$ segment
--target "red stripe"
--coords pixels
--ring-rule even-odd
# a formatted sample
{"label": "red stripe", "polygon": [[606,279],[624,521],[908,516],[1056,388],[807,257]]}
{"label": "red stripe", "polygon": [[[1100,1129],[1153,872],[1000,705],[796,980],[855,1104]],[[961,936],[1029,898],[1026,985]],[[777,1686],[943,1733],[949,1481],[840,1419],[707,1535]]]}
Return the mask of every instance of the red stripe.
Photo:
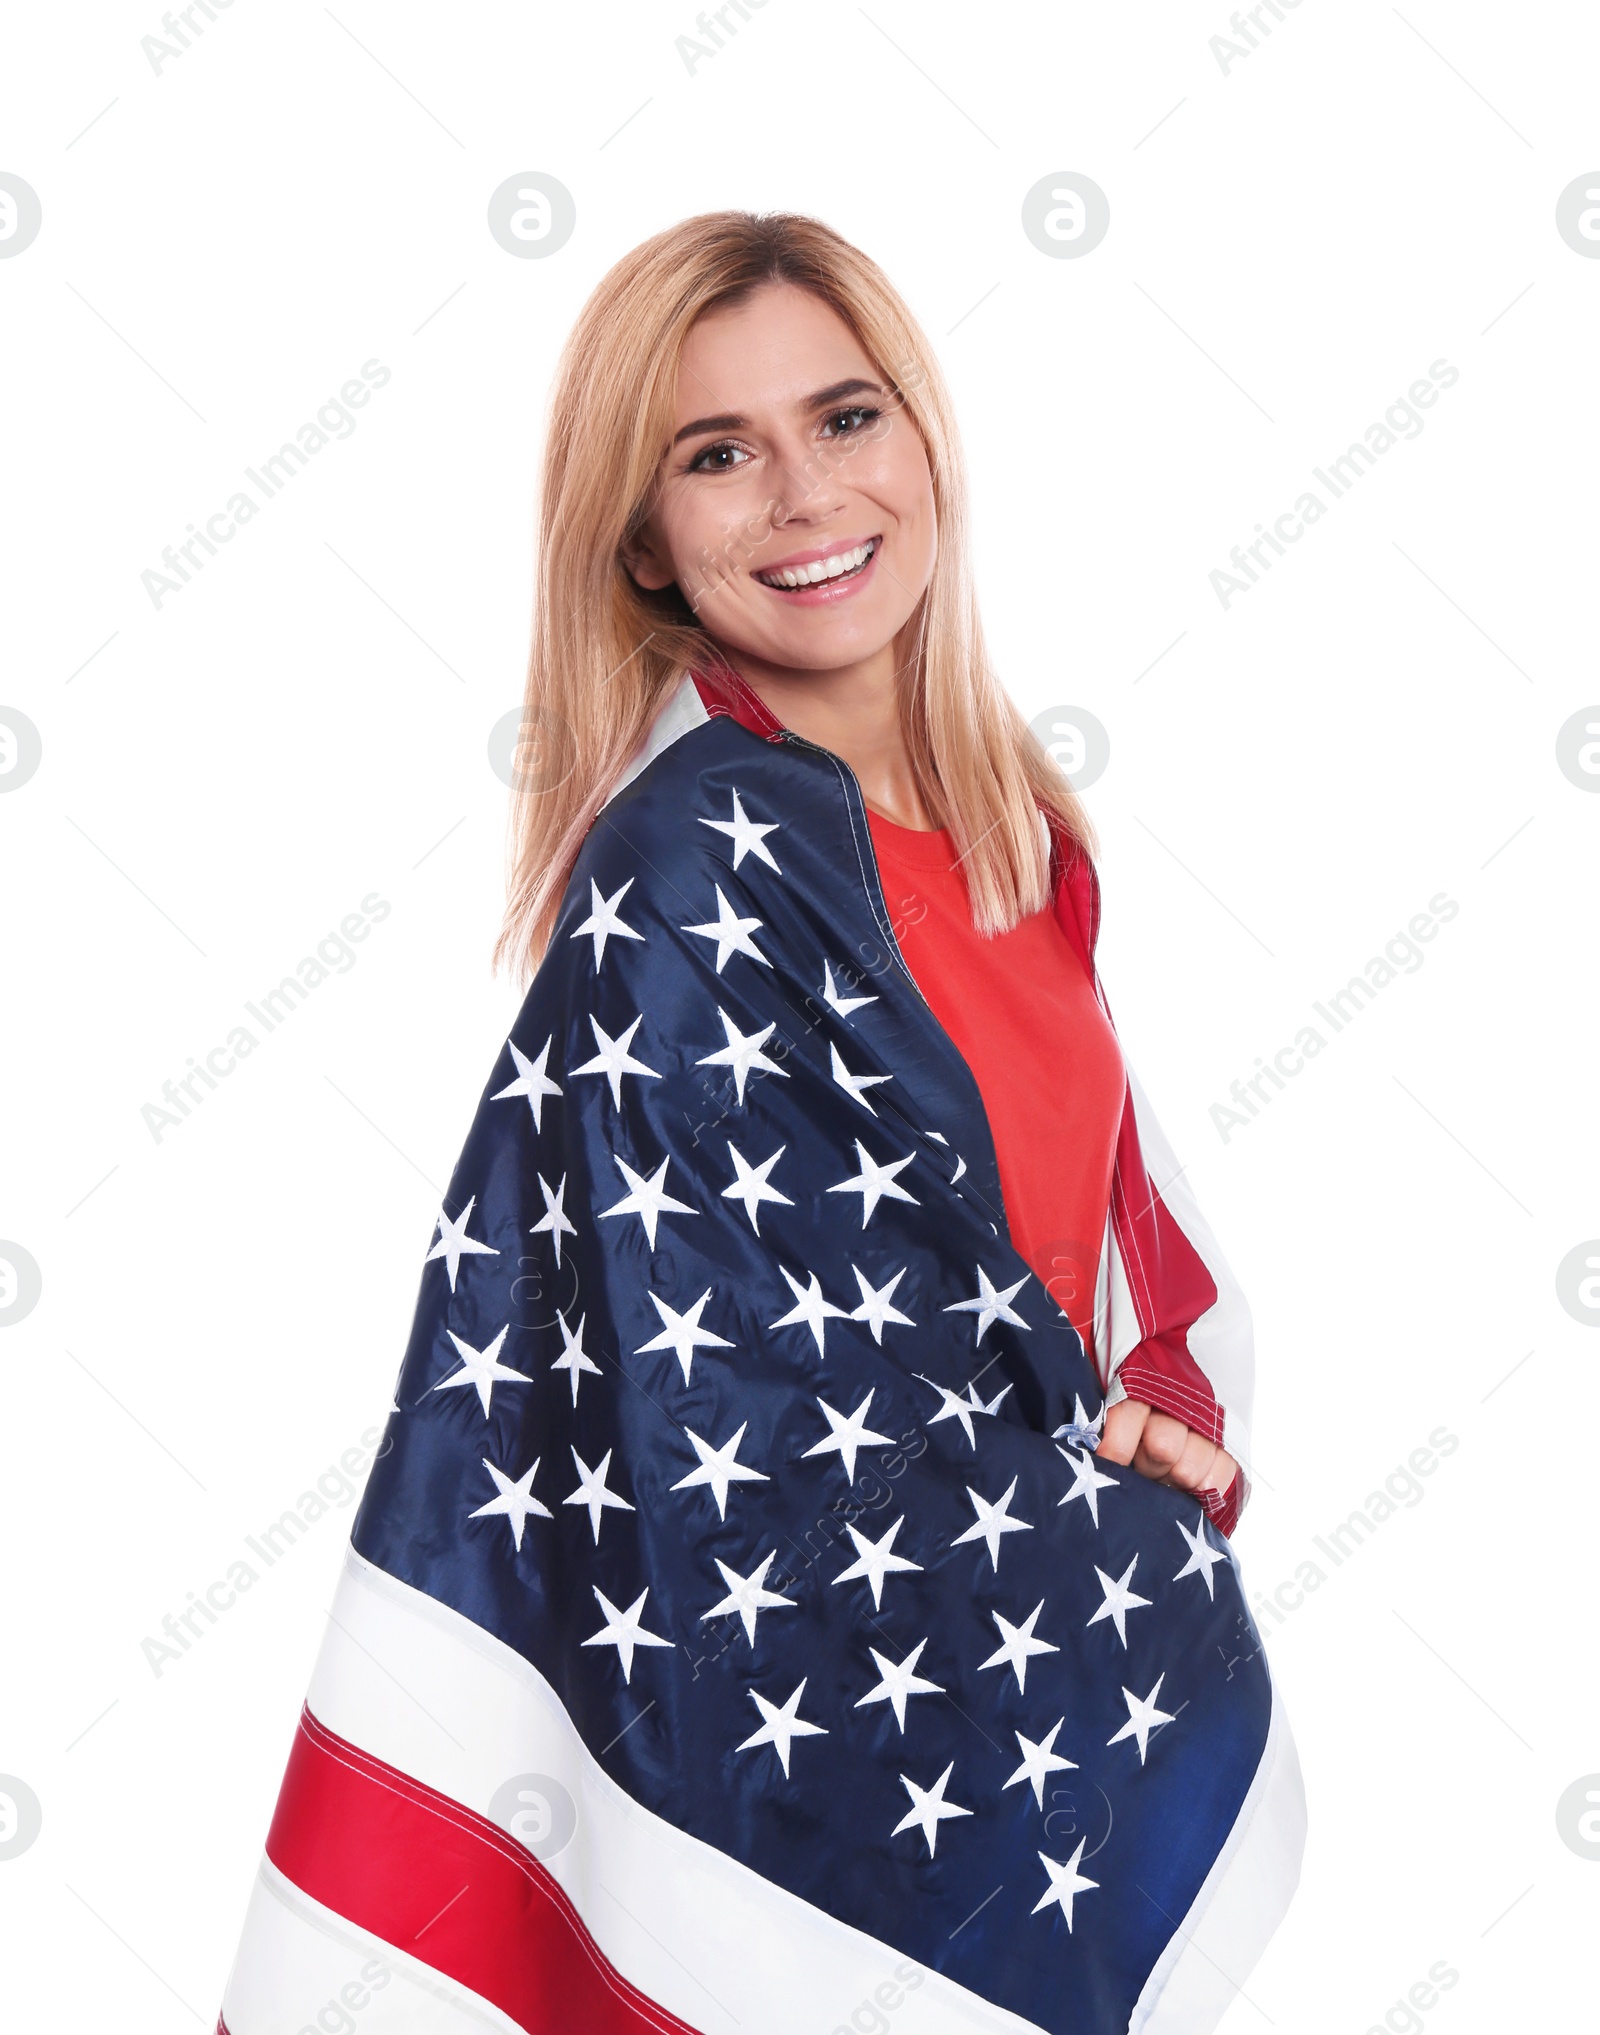
{"label": "red stripe", "polygon": [[303,1712],[265,1848],[271,1861],[294,1885],[332,1911],[492,2002],[530,2035],[694,2035],[693,2029],[624,1980],[598,1947],[563,1889],[542,1864],[497,1825],[331,1733],[307,1708]]}
{"label": "red stripe", "polygon": [[1250,1489],[1244,1468],[1240,1465],[1226,1493],[1219,1493],[1213,1489],[1202,1490],[1196,1494],[1204,1510],[1220,1531],[1231,1539]]}
{"label": "red stripe", "polygon": [[710,715],[721,715],[733,718],[741,725],[771,741],[781,740],[785,732],[784,726],[736,670],[726,664],[717,664],[703,671],[697,669],[691,674],[702,703]]}
{"label": "red stripe", "polygon": [[[1149,1178],[1142,1153],[1130,1087],[1125,1096],[1114,1167],[1110,1213],[1142,1339],[1117,1368],[1128,1395],[1174,1417],[1221,1447],[1226,1413],[1189,1346],[1188,1330],[1218,1299],[1216,1284],[1201,1256]],[[1055,887],[1054,912],[1083,955],[1087,951],[1091,975],[1108,1022],[1116,1025],[1092,959],[1099,929],[1100,885],[1092,861],[1083,856],[1068,862]],[[1249,1489],[1242,1468],[1224,1496],[1213,1491],[1197,1494],[1206,1513],[1223,1533],[1232,1536]]]}

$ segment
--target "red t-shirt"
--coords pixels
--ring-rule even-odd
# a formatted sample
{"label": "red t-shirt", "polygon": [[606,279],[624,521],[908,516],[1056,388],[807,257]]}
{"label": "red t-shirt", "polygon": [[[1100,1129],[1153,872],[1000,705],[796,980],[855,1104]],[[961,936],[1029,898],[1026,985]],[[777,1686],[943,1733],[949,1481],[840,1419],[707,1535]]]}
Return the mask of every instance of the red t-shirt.
{"label": "red t-shirt", "polygon": [[1012,1240],[1091,1350],[1094,1287],[1105,1229],[1126,1077],[1119,1043],[1099,1003],[1082,957],[1048,906],[992,940],[977,933],[948,831],[907,829],[869,810],[868,817],[895,936],[914,980],[973,1072],[988,1116]]}

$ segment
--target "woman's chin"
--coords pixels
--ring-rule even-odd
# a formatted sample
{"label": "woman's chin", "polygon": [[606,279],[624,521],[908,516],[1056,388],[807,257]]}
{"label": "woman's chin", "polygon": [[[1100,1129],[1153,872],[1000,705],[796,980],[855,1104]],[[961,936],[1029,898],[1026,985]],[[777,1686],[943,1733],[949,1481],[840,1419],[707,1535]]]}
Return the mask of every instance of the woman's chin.
{"label": "woman's chin", "polygon": [[864,617],[834,615],[824,610],[809,610],[795,616],[785,628],[742,631],[739,637],[712,632],[721,647],[737,656],[740,652],[767,665],[788,669],[824,672],[862,665],[894,645],[906,619],[898,616]]}

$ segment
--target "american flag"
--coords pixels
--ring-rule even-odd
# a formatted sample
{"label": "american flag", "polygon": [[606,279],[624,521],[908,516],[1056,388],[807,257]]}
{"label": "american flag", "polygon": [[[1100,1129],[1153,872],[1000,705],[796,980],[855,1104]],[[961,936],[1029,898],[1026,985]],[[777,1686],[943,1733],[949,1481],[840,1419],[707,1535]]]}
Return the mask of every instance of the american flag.
{"label": "american flag", "polygon": [[1189,2035],[1214,2027],[1285,1908],[1298,1869],[1302,1810],[1296,1762],[1227,1538],[1198,1503],[1095,1456],[1110,1378],[1161,1365],[1235,1443],[1247,1396],[1248,1317],[1185,1188],[1152,1184],[1171,1158],[1132,1092],[1106,1249],[1105,1349],[1097,1362],[1008,1238],[993,1146],[974,1079],[896,956],[855,779],[836,759],[686,678],[587,838],[544,960],[486,1086],[423,1262],[414,1328],[292,1753],[222,2015],[230,2035],[322,2028],[549,2031],[1119,2030]]}

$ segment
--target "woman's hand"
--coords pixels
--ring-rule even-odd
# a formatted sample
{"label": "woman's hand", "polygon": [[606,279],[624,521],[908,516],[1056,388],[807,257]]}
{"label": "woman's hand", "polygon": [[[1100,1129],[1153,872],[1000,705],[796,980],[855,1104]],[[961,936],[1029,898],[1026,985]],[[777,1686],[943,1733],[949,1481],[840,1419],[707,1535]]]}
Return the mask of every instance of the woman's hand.
{"label": "woman's hand", "polygon": [[1174,1417],[1152,1409],[1149,1404],[1128,1397],[1107,1410],[1098,1456],[1128,1466],[1154,1480],[1194,1494],[1209,1489],[1225,1494],[1237,1473],[1238,1463],[1204,1435]]}

